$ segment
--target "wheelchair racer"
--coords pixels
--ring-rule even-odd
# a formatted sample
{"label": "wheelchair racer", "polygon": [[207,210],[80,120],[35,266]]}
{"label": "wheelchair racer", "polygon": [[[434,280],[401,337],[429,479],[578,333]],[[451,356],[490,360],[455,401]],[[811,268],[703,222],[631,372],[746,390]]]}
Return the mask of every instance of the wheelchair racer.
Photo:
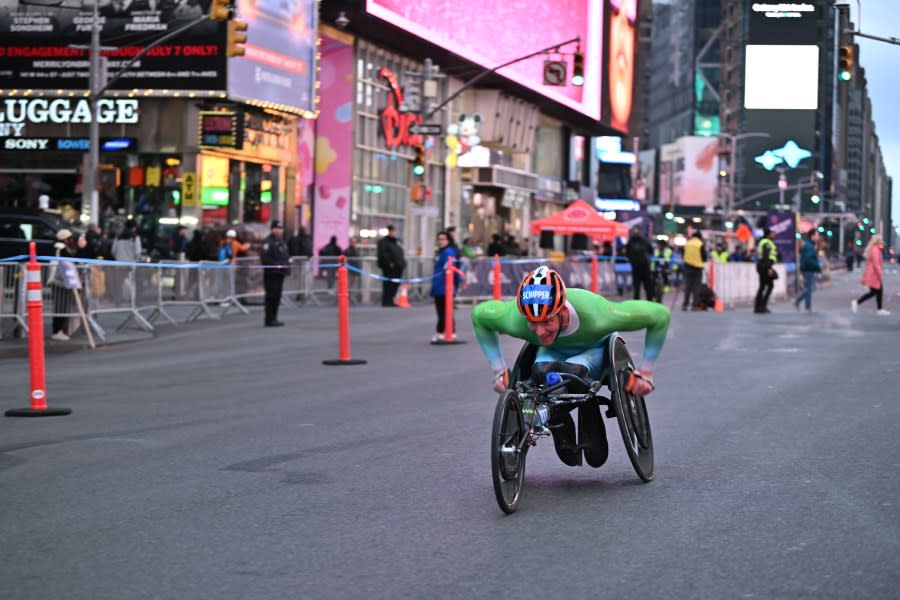
{"label": "wheelchair racer", "polygon": [[[519,285],[515,300],[505,301],[487,301],[477,305],[472,314],[474,331],[494,373],[493,387],[499,394],[509,386],[509,372],[501,352],[499,334],[505,334],[535,344],[538,348],[532,371],[533,377],[541,377],[548,370],[564,370],[585,378],[602,379],[606,365],[606,337],[613,332],[646,330],[642,360],[637,371],[631,374],[625,390],[644,397],[654,390],[652,370],[666,338],[671,314],[664,305],[648,301],[634,300],[617,303],[583,289],[567,290],[561,276],[550,267],[542,266],[527,274]],[[549,425],[558,455],[563,462],[572,466],[581,465],[581,451],[590,466],[600,467],[606,459],[608,450],[603,422],[598,407],[579,408],[580,444],[575,444],[575,426],[568,408],[561,414],[551,414]]]}

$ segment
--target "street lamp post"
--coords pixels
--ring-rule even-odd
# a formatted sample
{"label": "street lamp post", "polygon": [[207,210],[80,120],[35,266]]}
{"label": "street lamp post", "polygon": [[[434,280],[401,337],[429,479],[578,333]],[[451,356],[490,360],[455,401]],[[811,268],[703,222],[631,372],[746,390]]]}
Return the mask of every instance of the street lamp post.
{"label": "street lamp post", "polygon": [[728,204],[725,208],[724,213],[725,218],[728,219],[735,202],[735,172],[736,150],[737,144],[740,140],[752,137],[769,137],[769,134],[764,132],[748,132],[736,134],[732,134],[721,132],[717,136],[730,140],[730,148],[729,163]]}
{"label": "street lamp post", "polygon": [[100,81],[100,27],[98,6],[99,2],[93,2],[91,41],[89,63],[89,103],[91,114],[89,151],[88,164],[83,177],[83,195],[82,208],[86,199],[90,207],[90,224],[99,224],[99,198],[97,182],[97,171],[99,167],[99,127],[97,111],[98,101],[98,91],[102,85]]}

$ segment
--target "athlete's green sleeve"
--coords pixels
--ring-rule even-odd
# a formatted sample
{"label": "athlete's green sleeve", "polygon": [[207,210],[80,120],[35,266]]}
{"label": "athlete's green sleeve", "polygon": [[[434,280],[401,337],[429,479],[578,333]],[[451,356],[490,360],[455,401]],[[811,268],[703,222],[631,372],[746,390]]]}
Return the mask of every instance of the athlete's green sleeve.
{"label": "athlete's green sleeve", "polygon": [[611,331],[635,331],[646,329],[645,343],[642,356],[646,365],[651,369],[661,350],[666,338],[670,321],[670,310],[662,304],[654,302],[639,300],[633,300],[616,303],[604,299],[607,305],[602,312],[605,321],[604,326]]}
{"label": "athlete's green sleeve", "polygon": [[533,335],[528,330],[526,321],[516,309],[514,301],[497,301],[493,300],[480,303],[472,311],[472,321],[476,337],[489,362],[491,369],[495,371],[507,367],[502,355],[499,336],[501,333],[525,340],[536,341]]}

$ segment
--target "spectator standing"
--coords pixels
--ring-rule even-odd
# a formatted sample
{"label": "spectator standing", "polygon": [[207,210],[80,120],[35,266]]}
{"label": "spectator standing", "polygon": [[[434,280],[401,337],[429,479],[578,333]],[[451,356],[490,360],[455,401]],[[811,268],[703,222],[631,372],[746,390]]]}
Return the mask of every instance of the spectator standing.
{"label": "spectator standing", "polygon": [[696,308],[698,304],[700,287],[702,282],[703,269],[708,258],[701,232],[695,231],[684,247],[683,254],[685,285],[684,298],[682,310],[686,312],[689,308]]}
{"label": "spectator standing", "polygon": [[195,229],[192,235],[192,239],[188,244],[186,248],[186,259],[189,261],[198,262],[202,260],[207,260],[209,257],[203,232],[199,229]]}
{"label": "spectator standing", "polygon": [[236,264],[236,258],[245,253],[250,249],[250,244],[240,242],[237,238],[237,233],[235,229],[230,229],[226,232],[226,236],[220,245],[217,254],[217,260],[221,262],[226,261],[231,264]]}
{"label": "spectator standing", "polygon": [[747,257],[743,248],[738,244],[730,255],[728,259],[729,262],[747,262]]}
{"label": "spectator standing", "polygon": [[180,225],[169,239],[169,248],[171,256],[176,260],[183,261],[185,260],[187,252],[188,241],[187,236],[187,227]]}
{"label": "spectator standing", "polygon": [[672,250],[665,239],[658,239],[657,246],[653,251],[653,272],[660,275],[654,279],[654,287],[658,285],[662,288],[654,290],[654,298],[661,303],[663,294],[669,292],[669,276],[672,265]]}
{"label": "spectator standing", "polygon": [[296,234],[292,236],[288,242],[288,248],[291,256],[311,258],[313,253],[312,250],[312,240],[304,226],[299,226]]}
{"label": "spectator standing", "polygon": [[[451,234],[445,231],[437,233],[438,251],[436,255],[430,293],[433,298],[437,315],[436,332],[431,339],[432,343],[445,340],[446,319],[451,319],[451,323],[455,323],[452,314],[446,316],[446,277],[445,272],[450,257],[454,257],[454,264],[458,264],[459,253],[456,248]],[[454,274],[454,285],[459,286],[463,282],[459,274]]]}
{"label": "spectator standing", "polygon": [[[342,255],[343,251],[337,243],[337,236],[331,236],[328,243],[320,249],[319,256],[325,259],[319,261],[327,264],[336,263],[338,257]],[[333,290],[337,268],[331,267],[324,269],[324,276],[329,290]],[[328,257],[334,257],[333,259]]]}
{"label": "spectator standing", "polygon": [[514,235],[507,235],[504,244],[505,255],[518,257],[522,255],[522,250],[516,239]]}
{"label": "spectator standing", "polygon": [[388,225],[386,235],[380,239],[377,245],[377,263],[384,277],[382,293],[381,305],[385,307],[396,306],[394,298],[400,283],[391,279],[398,279],[402,277],[406,264],[403,249],[396,237],[396,233],[394,225]]}
{"label": "spectator standing", "polygon": [[643,285],[646,299],[650,300],[653,298],[649,258],[652,252],[652,247],[650,243],[641,233],[639,227],[634,227],[625,249],[626,256],[631,266],[634,299],[640,299],[640,289]]}
{"label": "spectator standing", "polygon": [[799,267],[805,283],[805,288],[794,300],[794,305],[797,310],[800,310],[800,302],[805,300],[805,308],[808,313],[812,313],[812,298],[816,283],[816,275],[821,272],[821,265],[818,258],[817,245],[819,238],[817,230],[813,228],[807,232],[807,238],[801,249]]}
{"label": "spectator standing", "polygon": [[487,252],[488,257],[492,258],[496,255],[502,257],[506,255],[506,249],[504,245],[501,241],[501,236],[498,234],[493,234],[491,243],[488,245]]}
{"label": "spectator standing", "polygon": [[[51,339],[59,341],[68,341],[70,338],[66,331],[68,324],[69,318],[61,315],[72,312],[74,301],[73,291],[65,286],[62,266],[58,260],[53,263],[53,273],[50,278],[51,290],[55,315],[52,320],[52,332]],[[56,257],[69,258],[76,256],[76,239],[69,229],[59,229],[56,235],[57,241],[54,245]]]}
{"label": "spectator standing", "polygon": [[889,311],[883,309],[883,253],[884,243],[881,235],[875,233],[870,240],[865,252],[866,265],[861,278],[861,283],[869,288],[869,292],[850,302],[853,314],[857,312],[859,304],[874,296],[876,300],[877,315],[883,316],[890,315]]}
{"label": "spectator standing", "polygon": [[281,299],[284,279],[290,270],[290,257],[286,243],[283,239],[283,227],[280,221],[274,220],[271,224],[271,234],[264,239],[261,254],[261,261],[264,266],[263,278],[265,293],[265,317],[264,326],[269,327],[284,326],[283,322],[277,320],[277,314]]}
{"label": "spectator standing", "polygon": [[729,254],[725,245],[721,243],[717,243],[715,246],[715,250],[712,252],[712,256],[713,262],[721,264],[728,262]]}
{"label": "spectator standing", "polygon": [[125,262],[137,262],[142,254],[141,238],[137,235],[137,225],[136,221],[132,219],[128,219],[123,230],[115,240],[112,246],[112,255],[115,260]]}
{"label": "spectator standing", "polygon": [[777,249],[773,240],[774,232],[765,228],[763,236],[757,245],[758,258],[756,268],[759,279],[759,284],[755,299],[754,313],[761,314],[770,313],[767,304],[777,278],[777,274],[774,269],[777,259]]}

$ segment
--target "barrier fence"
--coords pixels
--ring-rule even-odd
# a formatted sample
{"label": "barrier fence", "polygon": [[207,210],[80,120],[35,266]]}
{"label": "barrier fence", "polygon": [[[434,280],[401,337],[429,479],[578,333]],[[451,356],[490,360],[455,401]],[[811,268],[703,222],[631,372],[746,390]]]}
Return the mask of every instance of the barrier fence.
{"label": "barrier fence", "polygon": [[[262,304],[264,296],[262,269],[258,257],[237,258],[234,263],[162,261],[158,263],[118,263],[114,261],[73,261],[82,282],[82,296],[88,324],[102,341],[108,335],[98,322],[100,316],[109,324],[111,315],[120,315],[119,330],[132,324],[151,332],[161,317],[172,325],[202,318],[218,319],[230,312],[249,314],[247,305]],[[591,289],[595,277],[601,294],[608,296],[622,293],[632,285],[628,262],[613,262],[605,257],[593,262],[590,256],[571,256],[563,259],[529,258],[504,259],[500,261],[500,295],[511,298],[525,273],[541,264],[553,264],[569,286]],[[332,305],[337,303],[335,278],[329,276],[337,267],[336,259],[294,257],[283,287],[282,303],[295,308],[305,304]],[[25,263],[0,262],[0,338],[10,336],[16,329],[27,335],[24,276]],[[758,281],[754,263],[716,263],[714,291],[727,306],[754,299]],[[63,287],[56,276],[57,261],[40,263],[45,319],[67,318],[66,333],[72,333],[82,324],[71,291]],[[456,292],[457,301],[474,302],[494,298],[495,260],[485,257],[472,260],[463,258],[458,265],[464,273],[464,283]],[[349,303],[367,304],[380,300],[382,279],[374,257],[358,257],[347,261]],[[430,286],[435,275],[433,258],[413,257],[408,260],[405,277],[397,281],[408,284],[408,297],[414,301],[430,301]],[[792,272],[780,263],[773,298],[785,297],[790,291]],[[670,270],[670,285],[679,285],[680,269]]]}

